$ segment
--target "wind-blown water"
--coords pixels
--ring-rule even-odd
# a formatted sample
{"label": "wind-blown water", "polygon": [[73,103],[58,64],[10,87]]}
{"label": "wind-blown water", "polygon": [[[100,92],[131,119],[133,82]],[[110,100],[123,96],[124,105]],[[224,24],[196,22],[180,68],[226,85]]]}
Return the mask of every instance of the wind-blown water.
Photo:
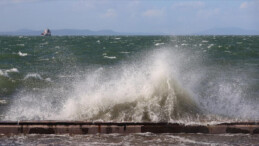
{"label": "wind-blown water", "polygon": [[197,122],[201,123],[212,122],[223,122],[235,120],[259,120],[259,114],[259,59],[259,36],[179,36],[175,37],[163,36],[109,36],[47,37],[24,37],[0,37],[0,120],[75,120],[98,121],[148,121],[157,122],[161,121],[172,122]]}

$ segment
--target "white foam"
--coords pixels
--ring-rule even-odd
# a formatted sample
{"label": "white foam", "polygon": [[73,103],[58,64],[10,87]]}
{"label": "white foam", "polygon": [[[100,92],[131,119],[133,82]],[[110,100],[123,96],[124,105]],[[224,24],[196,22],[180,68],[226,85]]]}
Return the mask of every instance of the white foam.
{"label": "white foam", "polygon": [[129,54],[131,52],[119,52],[122,54]]}
{"label": "white foam", "polygon": [[111,59],[116,59],[116,56],[106,56],[105,54],[104,58]]}
{"label": "white foam", "polygon": [[9,77],[8,73],[13,73],[11,72],[16,73],[18,73],[20,71],[16,68],[11,68],[13,69],[1,70],[0,68],[0,75],[7,77]]}
{"label": "white foam", "polygon": [[207,48],[212,48],[210,47],[214,46],[214,44],[210,44]]}
{"label": "white foam", "polygon": [[25,47],[24,46],[26,45],[22,44],[17,44],[17,46]]}
{"label": "white foam", "polygon": [[211,145],[209,146],[214,145],[220,145],[218,143],[214,143],[208,142],[210,143],[207,142],[197,141],[182,137],[181,136],[167,135],[169,137],[173,139],[176,139],[180,142],[188,143],[198,145]]}
{"label": "white foam", "polygon": [[[151,121],[158,121],[163,120],[160,118],[167,118],[165,119],[173,118],[172,112],[174,111],[183,112],[175,106],[177,100],[183,100],[191,106],[192,104],[192,100],[186,99],[190,97],[184,97],[185,91],[181,89],[180,93],[176,80],[170,77],[176,70],[173,65],[169,65],[168,62],[172,63],[168,58],[169,56],[167,51],[160,50],[146,58],[148,60],[142,60],[140,64],[124,65],[109,71],[107,69],[101,68],[91,73],[87,73],[86,79],[76,84],[73,93],[64,104],[64,106],[60,114],[65,119],[93,119],[107,121],[127,121],[128,117],[133,121],[142,121],[143,113],[146,109],[149,115]],[[160,101],[163,96],[165,96],[165,105],[160,105]],[[121,112],[115,117],[116,113],[116,109],[121,107],[118,105],[122,106]],[[177,99],[176,94],[182,94],[182,99]],[[162,111],[166,115],[160,115]],[[104,115],[100,114],[104,111]],[[122,107],[126,106],[126,109]],[[124,110],[128,112],[126,114]]]}
{"label": "white foam", "polygon": [[22,53],[20,50],[18,53],[19,56],[27,56],[29,54],[25,53]]}
{"label": "white foam", "polygon": [[47,78],[44,80],[51,82],[52,82],[51,78]]}
{"label": "white foam", "polygon": [[[190,123],[200,122],[205,121],[205,122],[227,120],[210,115],[224,115],[238,117],[258,117],[258,107],[250,105],[243,100],[244,93],[245,81],[239,74],[232,74],[228,76],[225,71],[217,66],[211,66],[207,69],[199,61],[200,57],[195,55],[187,50],[171,48],[162,48],[140,54],[141,58],[134,58],[133,61],[115,66],[104,66],[100,68],[91,68],[77,78],[80,78],[72,82],[60,83],[60,86],[66,86],[63,88],[53,89],[52,88],[39,92],[35,93],[31,91],[18,93],[17,98],[6,113],[5,120],[29,119],[44,119],[55,120],[59,119],[68,120],[117,121],[132,121],[136,122],[145,120],[154,122],[163,121]],[[206,115],[204,116],[192,118],[196,111],[198,105]],[[32,73],[27,75],[24,79],[33,78],[43,79],[38,73]],[[60,97],[59,102],[59,106],[54,105],[56,97]],[[72,78],[79,74],[71,74]],[[234,80],[229,77],[237,77]],[[68,84],[70,88],[65,88]]]}
{"label": "white foam", "polygon": [[223,52],[230,53],[232,52],[228,50],[227,50]]}
{"label": "white foam", "polygon": [[39,59],[39,61],[49,61],[49,58],[41,58],[43,59]]}
{"label": "white foam", "polygon": [[166,44],[164,43],[155,43],[155,46],[160,46]]}
{"label": "white foam", "polygon": [[6,76],[2,70],[0,68],[0,75],[2,76]]}
{"label": "white foam", "polygon": [[[68,89],[51,89],[45,90],[39,93],[40,90],[27,92],[22,92],[17,94],[17,100],[10,106],[10,110],[5,113],[5,120],[31,119],[68,120],[118,121],[151,121],[155,122],[162,121],[170,121],[181,115],[195,115],[190,113],[196,110],[195,100],[189,91],[191,86],[195,86],[195,80],[199,80],[198,76],[203,76],[201,73],[197,74],[184,74],[180,71],[181,67],[192,66],[187,64],[195,62],[189,60],[192,56],[186,59],[186,54],[176,51],[174,51],[164,48],[145,53],[142,58],[135,60],[128,64],[122,64],[115,67],[104,67],[96,69],[91,69],[84,74],[80,79],[74,82],[66,83],[71,87]],[[43,79],[38,73],[29,73],[24,79],[32,78]],[[56,103],[57,96],[62,98],[58,101],[63,104],[59,106],[53,106],[52,103]],[[187,77],[187,81],[181,80]],[[185,85],[183,89],[182,83]]]}
{"label": "white foam", "polygon": [[24,78],[24,80],[31,78],[33,78],[43,80],[43,79],[40,74],[36,73],[28,73]]}
{"label": "white foam", "polygon": [[2,99],[0,99],[0,104],[7,104],[7,101]]}

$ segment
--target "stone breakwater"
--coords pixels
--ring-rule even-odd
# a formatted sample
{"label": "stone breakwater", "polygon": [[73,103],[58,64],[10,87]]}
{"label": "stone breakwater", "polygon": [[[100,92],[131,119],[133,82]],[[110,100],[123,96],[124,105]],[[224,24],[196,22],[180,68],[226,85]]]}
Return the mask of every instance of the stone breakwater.
{"label": "stone breakwater", "polygon": [[259,134],[259,122],[246,122],[226,123],[206,125],[188,125],[176,123],[157,123],[143,122],[139,123],[129,122],[120,122],[122,123],[114,122],[96,122],[74,121],[14,121],[0,121],[0,134],[10,135],[15,134],[95,134],[99,133],[102,134],[119,133],[123,134],[134,133],[143,133],[147,132],[156,133],[192,133],[215,134],[220,134],[229,133],[233,134],[237,133],[250,134]]}

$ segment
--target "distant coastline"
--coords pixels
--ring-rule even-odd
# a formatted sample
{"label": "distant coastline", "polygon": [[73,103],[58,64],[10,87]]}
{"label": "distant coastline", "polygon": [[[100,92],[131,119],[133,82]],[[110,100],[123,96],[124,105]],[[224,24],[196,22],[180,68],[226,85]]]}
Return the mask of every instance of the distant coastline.
{"label": "distant coastline", "polygon": [[[259,35],[259,30],[249,30],[240,28],[230,27],[228,28],[214,28],[202,31],[195,33],[154,33],[134,32],[118,32],[111,30],[100,30],[96,31],[85,29],[53,29],[52,31],[52,35],[55,36],[89,36],[87,35],[94,36],[92,35],[99,36],[105,36],[109,35],[113,36],[124,35],[148,35],[146,36],[155,35]],[[12,31],[0,32],[0,36],[21,36],[19,35],[28,36],[40,36],[42,32],[42,30],[41,30],[40,30],[20,29],[22,30]]]}

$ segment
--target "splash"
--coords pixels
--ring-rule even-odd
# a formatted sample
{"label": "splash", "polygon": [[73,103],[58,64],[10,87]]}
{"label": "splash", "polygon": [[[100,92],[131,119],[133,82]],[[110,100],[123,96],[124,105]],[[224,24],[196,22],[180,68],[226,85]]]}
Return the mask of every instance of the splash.
{"label": "splash", "polygon": [[174,69],[170,64],[170,58],[168,58],[167,51],[159,50],[151,53],[145,59],[129,64],[122,64],[118,67],[115,67],[111,69],[103,68],[99,68],[92,73],[88,73],[86,77],[82,82],[76,83],[75,91],[73,93],[64,104],[64,108],[62,108],[61,115],[65,116],[65,119],[79,119],[84,120],[84,119],[108,121],[167,121],[189,115],[194,115],[200,111],[192,97],[186,90],[182,88],[176,79],[173,74]]}
{"label": "splash", "polygon": [[[17,94],[15,99],[5,114],[5,120],[19,120],[23,119],[30,120],[76,120],[99,121],[129,121],[138,122],[143,121],[162,122],[173,122],[177,121],[186,122],[198,122],[235,120],[241,118],[253,119],[253,117],[259,117],[258,112],[258,108],[244,99],[246,95],[244,86],[246,77],[234,74],[233,69],[230,74],[226,74],[223,69],[216,66],[206,66],[203,61],[204,57],[178,47],[176,48],[161,48],[150,51],[145,51],[136,55],[129,61],[122,62],[116,65],[87,68],[83,73],[79,74],[78,79],[71,80],[58,83],[58,86],[30,91],[22,91]],[[34,74],[26,78],[41,78]],[[73,77],[78,76],[78,73],[74,73]],[[225,77],[231,77],[226,81]]]}

